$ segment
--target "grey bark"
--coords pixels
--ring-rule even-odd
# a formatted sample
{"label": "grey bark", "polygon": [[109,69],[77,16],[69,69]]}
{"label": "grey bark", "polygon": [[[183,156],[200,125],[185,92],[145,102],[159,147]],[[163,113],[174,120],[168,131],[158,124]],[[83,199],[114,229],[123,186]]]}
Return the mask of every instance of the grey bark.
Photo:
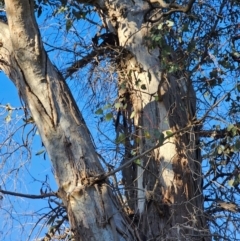
{"label": "grey bark", "polygon": [[[150,51],[143,38],[149,34],[148,24],[144,22],[144,16],[150,7],[147,1],[127,1],[123,0],[109,1],[78,1],[84,3],[93,4],[102,12],[105,17],[104,21],[109,23],[114,32],[118,34],[120,46],[127,50],[127,54],[118,65],[119,81],[127,81],[127,88],[123,94],[128,102],[128,118],[133,110],[134,118],[135,134],[138,138],[135,147],[139,154],[152,147],[158,142],[158,138],[153,138],[155,128],[166,135],[167,131],[179,133],[166,140],[162,146],[140,159],[140,165],[133,164],[123,170],[126,185],[129,189],[128,202],[142,240],[204,240],[208,240],[208,230],[203,215],[201,177],[201,160],[196,146],[198,139],[194,125],[195,111],[195,95],[189,79],[182,76],[172,76],[163,74],[159,60],[161,56],[158,49]],[[0,35],[4,46],[0,48],[1,58],[1,67],[17,87],[19,94],[28,106],[47,150],[55,171],[55,175],[59,188],[58,194],[66,206],[71,226],[77,240],[137,240],[139,236],[129,224],[128,219],[113,195],[106,181],[94,182],[94,177],[104,172],[95,152],[87,127],[63,78],[54,68],[44,50],[38,28],[34,17],[32,1],[22,0],[6,0],[6,8],[9,26],[1,23]],[[147,88],[143,91],[136,83],[138,81]],[[158,92],[161,101],[156,101],[154,97]],[[147,131],[151,138],[146,138]],[[164,1],[157,1],[160,5]]]}
{"label": "grey bark", "polygon": [[[145,22],[145,15],[150,7],[148,1],[130,1],[120,0],[116,1],[97,1],[92,3],[100,7],[105,15],[106,21],[111,23],[111,29],[115,28],[114,33],[118,34],[119,44],[129,52],[127,56],[123,55],[119,68],[119,76],[120,86],[124,81],[127,88],[120,92],[120,99],[123,98],[128,105],[128,109],[134,112],[134,121],[136,141],[133,148],[139,154],[155,145],[159,140],[153,136],[156,129],[166,135],[169,130],[177,134],[165,141],[163,145],[141,159],[139,164],[133,164],[123,169],[123,179],[128,190],[126,194],[131,212],[144,240],[206,240],[210,238],[209,231],[204,218],[201,179],[201,159],[197,145],[198,141],[197,129],[195,125],[196,99],[190,78],[184,72],[173,75],[166,74],[161,65],[161,52],[157,48],[152,50],[145,41],[145,37],[149,35],[152,25]],[[165,7],[169,12],[174,11],[189,12],[194,2],[190,1],[184,6],[167,4],[163,1],[150,1],[153,3],[157,2],[161,7]],[[159,101],[154,98],[158,93]],[[124,163],[128,159],[126,152]],[[125,116],[130,116],[128,110]],[[144,90],[139,86],[145,85]]]}
{"label": "grey bark", "polygon": [[5,1],[8,21],[8,27],[5,23],[0,23],[1,28],[0,33],[2,43],[1,52],[1,68],[9,77],[14,83],[18,90],[20,96],[26,103],[36,124],[53,166],[55,177],[59,187],[57,194],[62,200],[66,208],[71,227],[75,240],[136,240],[135,236],[132,229],[113,195],[106,180],[98,183],[92,181],[95,176],[103,173],[103,169],[98,159],[93,146],[88,129],[66,83],[60,73],[58,73],[50,61],[43,47],[39,31],[34,16],[33,1],[23,0],[10,0]]}

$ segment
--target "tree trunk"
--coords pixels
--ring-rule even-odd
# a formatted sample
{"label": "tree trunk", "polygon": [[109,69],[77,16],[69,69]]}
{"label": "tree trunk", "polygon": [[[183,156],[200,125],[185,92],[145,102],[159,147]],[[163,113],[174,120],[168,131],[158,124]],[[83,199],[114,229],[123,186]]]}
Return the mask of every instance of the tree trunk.
{"label": "tree trunk", "polygon": [[[201,162],[197,147],[198,139],[194,125],[195,117],[195,95],[189,78],[183,75],[177,76],[171,76],[165,72],[160,64],[161,54],[158,49],[150,50],[144,38],[149,34],[148,24],[144,22],[144,16],[149,7],[147,1],[134,1],[128,0],[100,1],[77,1],[94,4],[106,16],[105,22],[111,24],[107,27],[118,34],[119,43],[127,52],[118,64],[120,86],[124,81],[127,87],[123,92],[119,91],[121,96],[128,105],[128,119],[131,112],[134,112],[135,142],[133,149],[138,155],[164,140],[163,145],[123,170],[123,178],[128,189],[126,193],[134,222],[140,231],[142,240],[207,240],[208,229],[203,214],[201,175]],[[86,125],[64,80],[51,63],[43,48],[38,28],[34,18],[33,1],[23,0],[5,0],[8,20],[8,25],[0,23],[1,30],[0,35],[3,45],[0,49],[1,56],[1,67],[18,88],[19,94],[26,103],[37,126],[52,163],[59,188],[58,194],[67,209],[70,224],[76,240],[138,240],[138,234],[134,232],[108,185],[107,181],[94,182],[94,177],[104,172],[98,160]],[[128,154],[133,150],[127,150]],[[123,163],[128,160],[124,158]]]}
{"label": "tree trunk", "polygon": [[151,148],[158,143],[164,141],[163,145],[150,153],[137,162],[130,165],[123,170],[123,181],[126,189],[126,196],[134,221],[140,229],[142,240],[208,240],[209,236],[208,228],[204,219],[203,210],[201,164],[201,159],[197,145],[198,144],[197,127],[193,126],[196,121],[196,97],[189,77],[184,72],[173,75],[168,74],[161,64],[161,51],[156,48],[152,50],[145,38],[150,35],[150,30],[152,26],[144,21],[144,17],[150,6],[146,1],[129,1],[120,0],[112,1],[102,6],[100,1],[98,2],[100,7],[105,10],[106,17],[105,22],[111,22],[111,27],[118,36],[120,45],[130,53],[122,56],[119,66],[119,99],[128,105],[124,112],[129,122],[131,111],[134,117],[135,135],[135,145],[130,151],[128,146],[130,133],[126,138],[126,152],[124,164],[132,151],[139,154]]}
{"label": "tree trunk", "polygon": [[135,235],[132,229],[113,195],[106,180],[99,182],[93,182],[94,177],[104,172],[98,159],[91,140],[89,132],[67,85],[62,76],[57,71],[51,63],[43,47],[39,31],[34,16],[33,1],[23,0],[5,0],[8,24],[0,23],[0,34],[2,43],[1,52],[1,68],[15,84],[19,92],[20,97],[24,100],[27,105],[36,124],[53,166],[55,173],[55,177],[59,187],[58,195],[62,200],[66,208],[71,227],[75,240],[100,240],[104,241],[109,240],[136,240]]}

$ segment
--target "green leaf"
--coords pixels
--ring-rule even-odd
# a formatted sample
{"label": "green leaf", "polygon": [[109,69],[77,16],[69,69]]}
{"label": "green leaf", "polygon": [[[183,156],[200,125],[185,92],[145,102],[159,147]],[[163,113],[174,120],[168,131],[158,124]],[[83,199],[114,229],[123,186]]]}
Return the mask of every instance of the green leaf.
{"label": "green leaf", "polygon": [[227,130],[228,132],[232,130],[233,127],[234,129],[234,125],[232,124],[230,124],[227,128]]}
{"label": "green leaf", "polygon": [[169,58],[169,54],[173,53],[172,52],[172,50],[170,46],[165,45],[163,51],[162,49],[162,54],[164,58],[165,56],[165,61],[167,64],[168,66]]}
{"label": "green leaf", "polygon": [[218,63],[223,67],[227,69],[231,68],[231,64],[230,64],[229,60],[226,60],[222,59],[224,60],[219,60],[219,62]]}
{"label": "green leaf", "polygon": [[106,104],[103,108],[103,110],[106,110],[112,107],[112,105],[108,103],[109,104]]}
{"label": "green leaf", "polygon": [[156,139],[159,139],[160,135],[161,135],[161,133],[158,129],[154,129],[153,134]]}
{"label": "green leaf", "polygon": [[68,32],[72,26],[72,21],[69,19],[67,19],[66,24],[66,31]]}
{"label": "green leaf", "polygon": [[172,136],[173,133],[170,131],[166,131],[166,135],[168,136]]}
{"label": "green leaf", "polygon": [[136,150],[131,150],[131,155],[134,156],[138,153],[137,152]]}
{"label": "green leaf", "polygon": [[98,115],[102,115],[103,114],[103,110],[100,108],[94,112],[96,113],[94,114]]}
{"label": "green leaf", "polygon": [[58,14],[66,12],[68,9],[67,7],[62,6],[58,9],[57,14]]}
{"label": "green leaf", "polygon": [[26,123],[34,123],[34,120],[32,116],[28,117],[30,118],[24,119],[23,117],[23,121]]}
{"label": "green leaf", "polygon": [[228,182],[228,184],[231,188],[233,186],[234,180],[235,179],[230,179]]}
{"label": "green leaf", "polygon": [[134,118],[135,114],[135,112],[133,111],[130,116],[130,119]]}
{"label": "green leaf", "polygon": [[5,118],[6,123],[10,122],[11,120],[11,115],[7,115]]}
{"label": "green leaf", "polygon": [[145,136],[146,139],[150,139],[151,137],[150,133],[147,131],[144,132]]}
{"label": "green leaf", "polygon": [[165,134],[161,133],[159,138],[159,142],[160,146],[162,146],[164,142],[164,135]]}
{"label": "green leaf", "polygon": [[179,66],[177,65],[171,65],[169,68],[169,73],[173,73],[179,70]]}
{"label": "green leaf", "polygon": [[194,51],[196,47],[196,43],[193,41],[192,40],[188,46],[188,52],[190,52],[190,53]]}
{"label": "green leaf", "polygon": [[141,165],[141,161],[142,160],[138,159],[134,161],[135,164],[140,165]]}
{"label": "green leaf", "polygon": [[36,156],[40,155],[45,152],[45,149],[43,149],[39,151],[35,154]]}
{"label": "green leaf", "polygon": [[107,113],[105,116],[105,120],[108,121],[112,120],[113,118],[113,113],[109,112],[111,113]]}
{"label": "green leaf", "polygon": [[174,22],[169,20],[167,20],[166,23],[168,27],[170,27],[174,26]]}
{"label": "green leaf", "polygon": [[5,107],[7,111],[12,111],[13,109],[9,103],[8,104],[7,103]]}
{"label": "green leaf", "polygon": [[154,37],[153,35],[153,40],[157,42],[160,40],[161,40],[162,36],[160,35],[155,35]]}
{"label": "green leaf", "polygon": [[234,151],[240,151],[240,140],[239,139],[237,140],[236,141],[234,145]]}
{"label": "green leaf", "polygon": [[115,139],[117,140],[115,140],[116,144],[119,144],[124,143],[125,137],[124,133],[122,133],[118,136],[119,137]]}
{"label": "green leaf", "polygon": [[234,126],[231,130],[232,135],[233,137],[237,135],[238,133],[238,129]]}
{"label": "green leaf", "polygon": [[224,151],[224,146],[221,145],[217,147],[217,152],[219,155],[223,153]]}
{"label": "green leaf", "polygon": [[123,107],[123,104],[121,102],[117,102],[116,104],[115,102],[115,108],[118,110]]}
{"label": "green leaf", "polygon": [[137,137],[136,136],[135,141],[138,145],[140,143],[140,139],[141,138]]}
{"label": "green leaf", "polygon": [[164,24],[162,23],[161,22],[158,26],[158,29],[161,30],[162,30]]}
{"label": "green leaf", "polygon": [[186,32],[189,31],[188,26],[189,28],[189,24],[187,23],[185,23],[182,28],[182,32]]}

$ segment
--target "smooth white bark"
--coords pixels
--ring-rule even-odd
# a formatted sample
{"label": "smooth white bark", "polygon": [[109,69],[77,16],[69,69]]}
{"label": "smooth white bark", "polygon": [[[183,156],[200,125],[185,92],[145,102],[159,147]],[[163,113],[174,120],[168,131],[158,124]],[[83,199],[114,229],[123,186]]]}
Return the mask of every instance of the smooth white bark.
{"label": "smooth white bark", "polygon": [[0,50],[2,57],[1,68],[15,84],[21,97],[27,105],[36,124],[53,166],[57,183],[59,187],[58,195],[62,200],[66,208],[72,230],[76,240],[97,240],[101,241],[110,240],[134,240],[131,229],[116,201],[108,184],[104,180],[100,183],[93,183],[92,181],[94,176],[104,173],[94,149],[89,132],[67,85],[62,76],[59,74],[51,63],[43,47],[37,25],[35,21],[33,9],[33,1],[23,0],[5,0],[8,20],[8,26],[0,22],[1,29],[0,34],[3,46]]}

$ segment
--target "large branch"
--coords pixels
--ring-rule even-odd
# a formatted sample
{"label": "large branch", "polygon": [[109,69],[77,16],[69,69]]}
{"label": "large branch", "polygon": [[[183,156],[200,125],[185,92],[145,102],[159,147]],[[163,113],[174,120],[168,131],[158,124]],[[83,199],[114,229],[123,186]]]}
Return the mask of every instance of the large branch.
{"label": "large branch", "polygon": [[69,67],[67,69],[66,73],[65,78],[67,78],[76,72],[80,69],[84,67],[88,64],[91,63],[92,60],[96,57],[100,55],[105,51],[103,50],[98,50],[100,51],[94,50],[87,55],[76,61]]}
{"label": "large branch", "polygon": [[111,54],[111,51],[113,54],[113,56],[109,56],[116,59],[118,54],[118,58],[121,54],[121,51],[123,51],[123,50],[119,51],[119,53],[112,50],[114,49],[107,46],[105,47],[100,47],[96,49],[93,49],[90,53],[78,60],[77,60],[71,64],[71,66],[67,68],[65,76],[65,78],[67,78],[69,77],[80,69],[84,67],[88,64],[93,63],[97,65],[98,65],[101,60],[101,58],[104,54],[105,56]]}

